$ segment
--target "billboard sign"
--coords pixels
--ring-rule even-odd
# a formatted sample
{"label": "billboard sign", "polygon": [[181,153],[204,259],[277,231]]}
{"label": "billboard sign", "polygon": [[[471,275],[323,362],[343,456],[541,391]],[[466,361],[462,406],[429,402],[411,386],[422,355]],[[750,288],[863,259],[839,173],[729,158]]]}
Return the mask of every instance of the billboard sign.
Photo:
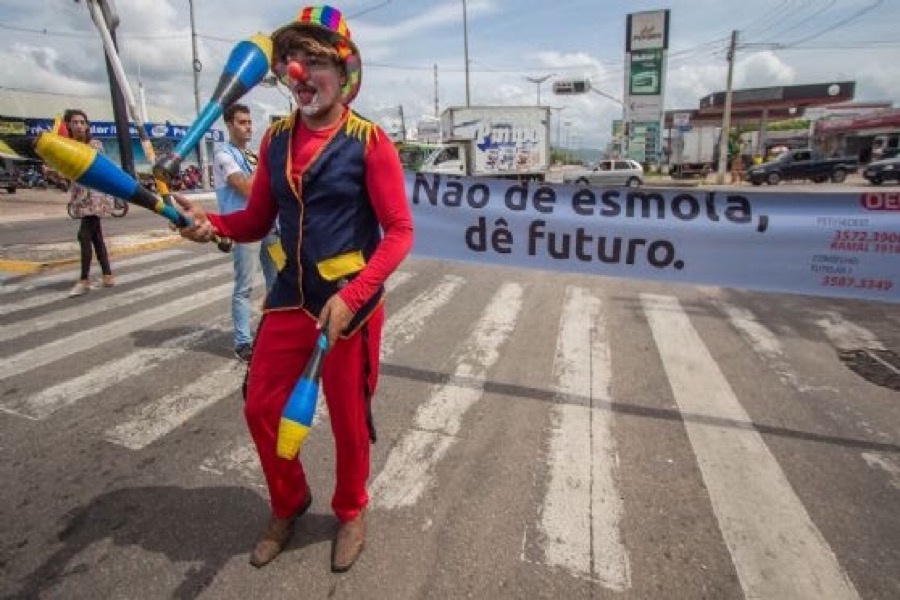
{"label": "billboard sign", "polygon": [[663,53],[661,49],[637,51],[631,54],[629,85],[629,94],[633,96],[660,96],[661,90]]}
{"label": "billboard sign", "polygon": [[669,34],[669,10],[662,10],[629,14],[627,18],[626,52],[631,52],[648,49],[667,49]]}
{"label": "billboard sign", "polygon": [[659,124],[663,117],[665,81],[670,15],[669,9],[628,14],[626,21],[625,62],[625,138],[626,156],[637,160],[653,159],[660,145],[661,128]]}
{"label": "billboard sign", "polygon": [[[149,137],[156,139],[165,139],[178,140],[184,137],[189,129],[188,125],[175,125],[167,122],[165,123],[145,123],[145,129]],[[92,137],[100,139],[115,139],[117,135],[115,122],[96,121],[91,123],[90,132]],[[40,133],[51,131],[54,123],[53,119],[36,119],[24,119],[28,137],[37,137]],[[217,142],[224,142],[225,138],[223,130],[211,129],[204,134],[205,139]],[[138,138],[138,133],[134,123],[129,123],[129,137]]]}

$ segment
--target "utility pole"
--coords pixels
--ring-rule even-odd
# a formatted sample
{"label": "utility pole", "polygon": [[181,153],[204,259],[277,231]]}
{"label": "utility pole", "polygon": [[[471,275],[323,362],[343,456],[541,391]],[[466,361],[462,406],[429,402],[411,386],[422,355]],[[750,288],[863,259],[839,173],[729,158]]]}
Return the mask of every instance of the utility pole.
{"label": "utility pole", "polygon": [[[197,38],[195,23],[194,3],[193,0],[189,0],[190,19],[192,46],[192,58],[193,74],[194,92],[196,116],[199,117],[201,110],[201,104],[199,92],[199,75],[202,68],[202,64],[198,57]],[[201,180],[203,189],[209,189],[210,186],[209,175],[207,168],[208,161],[207,154],[206,138],[204,134],[201,138],[198,149],[198,159],[201,175]]]}
{"label": "utility pole", "polygon": [[728,64],[725,104],[723,114],[723,120],[719,143],[719,152],[716,184],[720,185],[724,184],[727,161],[727,157],[728,143],[730,135],[730,124],[732,101],[732,92],[733,70],[738,34],[738,30],[733,30],[727,56]]}
{"label": "utility pole", "polygon": [[465,87],[466,107],[470,107],[470,96],[469,73],[468,39],[467,16],[466,1],[462,0],[463,10],[464,34],[464,50],[465,72]]}
{"label": "utility pole", "polygon": [[433,70],[434,72],[434,114],[435,118],[439,118],[439,98],[438,75],[438,69],[437,64],[434,64]]}

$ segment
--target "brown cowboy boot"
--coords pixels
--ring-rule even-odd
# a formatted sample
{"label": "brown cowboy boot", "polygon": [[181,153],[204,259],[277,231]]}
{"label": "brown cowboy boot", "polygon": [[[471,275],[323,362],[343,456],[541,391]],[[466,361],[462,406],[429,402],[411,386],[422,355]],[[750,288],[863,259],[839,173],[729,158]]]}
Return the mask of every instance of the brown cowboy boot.
{"label": "brown cowboy boot", "polygon": [[312,502],[312,494],[308,488],[306,498],[294,515],[285,519],[271,517],[265,532],[252,551],[249,562],[253,566],[259,568],[271,562],[284,548],[292,536],[294,522],[308,510]]}
{"label": "brown cowboy boot", "polygon": [[366,512],[364,508],[355,519],[340,525],[333,544],[331,568],[332,572],[341,573],[348,571],[357,559],[362,551],[365,543],[366,527]]}

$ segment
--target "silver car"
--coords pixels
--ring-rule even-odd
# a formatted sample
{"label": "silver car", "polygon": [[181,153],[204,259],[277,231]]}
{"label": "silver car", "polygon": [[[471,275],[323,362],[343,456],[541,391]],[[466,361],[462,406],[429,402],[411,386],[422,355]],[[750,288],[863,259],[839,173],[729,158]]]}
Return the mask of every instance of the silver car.
{"label": "silver car", "polygon": [[637,187],[643,184],[644,174],[642,166],[636,161],[628,159],[602,160],[594,169],[571,171],[564,174],[563,182],[583,186],[618,186]]}

